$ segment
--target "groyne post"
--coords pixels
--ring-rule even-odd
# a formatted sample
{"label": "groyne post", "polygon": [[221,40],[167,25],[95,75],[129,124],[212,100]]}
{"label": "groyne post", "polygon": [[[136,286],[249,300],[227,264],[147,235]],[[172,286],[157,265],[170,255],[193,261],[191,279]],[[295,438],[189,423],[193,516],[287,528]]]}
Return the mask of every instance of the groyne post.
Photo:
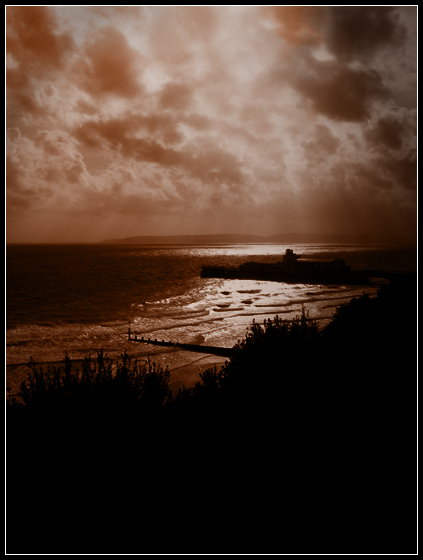
{"label": "groyne post", "polygon": [[191,344],[182,343],[162,340],[154,339],[154,340],[150,338],[146,339],[143,336],[139,338],[136,334],[132,339],[131,337],[130,326],[128,329],[128,340],[138,342],[149,343],[155,345],[169,347],[173,347],[192,352],[212,354],[220,356],[231,358],[234,354],[234,350],[230,348],[201,345]]}

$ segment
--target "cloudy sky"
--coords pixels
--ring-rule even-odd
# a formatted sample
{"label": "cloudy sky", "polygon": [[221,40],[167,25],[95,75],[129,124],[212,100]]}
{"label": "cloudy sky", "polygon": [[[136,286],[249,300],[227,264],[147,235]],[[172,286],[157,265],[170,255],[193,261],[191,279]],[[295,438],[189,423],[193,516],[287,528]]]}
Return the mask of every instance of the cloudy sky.
{"label": "cloudy sky", "polygon": [[7,58],[7,241],[12,242],[85,242],[136,235],[238,233],[269,235],[286,232],[345,233],[415,236],[417,220],[416,199],[416,7],[156,7],[31,7],[11,6],[6,8]]}

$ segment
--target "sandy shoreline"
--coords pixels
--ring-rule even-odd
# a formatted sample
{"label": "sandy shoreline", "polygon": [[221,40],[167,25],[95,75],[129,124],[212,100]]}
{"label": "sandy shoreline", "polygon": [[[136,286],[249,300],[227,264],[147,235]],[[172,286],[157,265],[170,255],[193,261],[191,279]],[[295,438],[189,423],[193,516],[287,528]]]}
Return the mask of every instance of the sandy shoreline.
{"label": "sandy shoreline", "polygon": [[213,355],[204,355],[189,364],[181,366],[170,371],[171,375],[170,380],[169,387],[172,391],[176,391],[183,386],[187,387],[191,387],[201,380],[200,375],[203,372],[207,369],[213,368],[215,365],[218,369],[229,359]]}

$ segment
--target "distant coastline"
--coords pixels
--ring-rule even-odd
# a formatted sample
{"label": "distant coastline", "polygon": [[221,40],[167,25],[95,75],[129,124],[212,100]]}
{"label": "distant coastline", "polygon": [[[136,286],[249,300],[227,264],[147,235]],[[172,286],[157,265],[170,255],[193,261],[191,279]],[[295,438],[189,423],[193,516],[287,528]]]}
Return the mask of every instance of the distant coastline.
{"label": "distant coastline", "polygon": [[242,244],[309,244],[318,243],[327,244],[380,245],[417,247],[417,237],[408,237],[360,234],[324,234],[302,233],[284,233],[268,236],[241,234],[215,234],[193,235],[147,235],[118,238],[111,238],[99,241],[68,241],[64,242],[40,241],[22,241],[16,242],[6,241],[6,246],[51,245],[71,246],[76,245],[113,245],[117,244],[124,245],[170,245],[174,244],[183,245],[209,245]]}
{"label": "distant coastline", "polygon": [[418,244],[416,239],[377,235],[343,234],[322,234],[300,233],[283,233],[270,236],[266,236],[242,234],[221,234],[201,235],[137,236],[107,239],[100,242],[102,244],[208,244],[257,243],[269,244],[274,243],[325,243],[348,244],[363,244],[404,245],[413,246]]}

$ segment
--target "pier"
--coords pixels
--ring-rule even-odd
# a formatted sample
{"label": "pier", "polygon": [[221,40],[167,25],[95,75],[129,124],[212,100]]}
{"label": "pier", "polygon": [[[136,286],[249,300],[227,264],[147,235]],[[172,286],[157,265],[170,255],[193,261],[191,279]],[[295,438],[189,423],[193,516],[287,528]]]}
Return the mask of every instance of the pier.
{"label": "pier", "polygon": [[220,347],[203,345],[190,344],[168,341],[146,338],[135,335],[131,336],[131,330],[129,326],[128,331],[128,341],[155,345],[157,346],[172,347],[176,349],[184,350],[192,352],[210,354],[229,358],[234,356],[235,352],[233,348]]}

